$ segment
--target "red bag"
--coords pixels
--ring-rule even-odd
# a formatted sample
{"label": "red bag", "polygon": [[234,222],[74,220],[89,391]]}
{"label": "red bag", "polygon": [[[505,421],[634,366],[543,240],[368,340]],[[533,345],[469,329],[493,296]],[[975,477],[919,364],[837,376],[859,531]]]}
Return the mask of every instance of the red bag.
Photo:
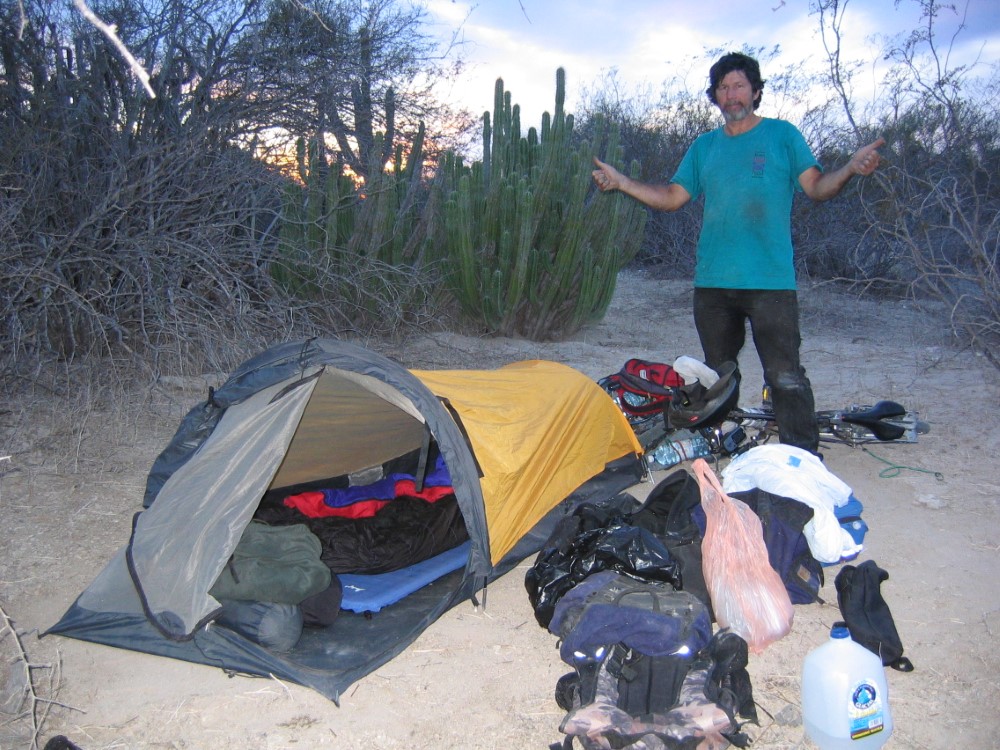
{"label": "red bag", "polygon": [[701,491],[702,505],[707,519],[706,530],[702,544],[703,571],[716,619],[720,626],[729,628],[745,639],[751,652],[758,653],[791,631],[794,612],[787,590],[779,575],[770,565],[760,519],[746,503],[726,495],[712,469],[704,459],[698,459],[691,465]]}
{"label": "red bag", "polygon": [[673,396],[678,387],[685,385],[683,378],[668,364],[634,358],[627,360],[619,372],[601,379],[598,384],[607,391],[630,420],[640,420],[663,413],[665,407]]}

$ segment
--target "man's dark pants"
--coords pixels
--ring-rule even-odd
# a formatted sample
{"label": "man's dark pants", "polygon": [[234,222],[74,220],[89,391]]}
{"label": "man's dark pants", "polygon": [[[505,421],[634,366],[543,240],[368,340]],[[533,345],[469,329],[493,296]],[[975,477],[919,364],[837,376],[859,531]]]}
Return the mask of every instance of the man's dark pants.
{"label": "man's dark pants", "polygon": [[810,383],[800,362],[799,349],[801,342],[797,296],[795,290],[754,290],[707,288],[696,288],[694,292],[694,319],[703,349],[706,364],[715,369],[725,361],[737,362],[746,338],[746,320],[750,321],[753,339],[763,368],[764,380],[770,387],[780,441],[817,454],[819,444],[814,398]]}

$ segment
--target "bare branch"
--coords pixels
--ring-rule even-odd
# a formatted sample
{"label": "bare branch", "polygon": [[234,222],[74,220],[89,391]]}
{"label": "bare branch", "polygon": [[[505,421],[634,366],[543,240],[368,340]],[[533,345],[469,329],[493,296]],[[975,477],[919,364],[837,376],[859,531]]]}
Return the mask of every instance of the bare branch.
{"label": "bare branch", "polygon": [[103,21],[90,9],[85,0],[74,0],[74,4],[84,17],[107,37],[126,60],[133,72],[143,85],[150,98],[155,99],[156,94],[150,85],[150,76],[140,63],[136,59],[117,35],[117,30]]}

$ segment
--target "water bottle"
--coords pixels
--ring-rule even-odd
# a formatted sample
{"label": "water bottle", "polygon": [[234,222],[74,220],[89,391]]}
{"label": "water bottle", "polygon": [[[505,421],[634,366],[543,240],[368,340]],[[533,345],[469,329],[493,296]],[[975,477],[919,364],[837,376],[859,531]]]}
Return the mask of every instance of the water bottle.
{"label": "water bottle", "polygon": [[707,439],[700,434],[688,431],[670,435],[670,439],[664,438],[652,452],[646,454],[647,461],[651,470],[661,470],[669,468],[683,462],[711,455],[711,447]]}
{"label": "water bottle", "polygon": [[893,728],[884,668],[878,656],[852,640],[845,623],[834,623],[829,641],[808,653],[803,665],[801,705],[805,732],[821,750],[873,750],[881,747],[889,739]]}

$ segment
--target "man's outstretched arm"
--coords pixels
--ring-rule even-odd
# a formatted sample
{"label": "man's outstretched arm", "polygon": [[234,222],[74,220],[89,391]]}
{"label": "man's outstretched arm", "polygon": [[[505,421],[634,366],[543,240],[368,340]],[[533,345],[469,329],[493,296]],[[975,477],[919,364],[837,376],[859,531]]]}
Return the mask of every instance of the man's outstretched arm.
{"label": "man's outstretched arm", "polygon": [[657,185],[636,181],[623,175],[613,167],[600,161],[595,157],[593,161],[597,168],[592,173],[595,184],[603,192],[617,190],[632,197],[653,209],[665,211],[676,211],[690,200],[690,195],[686,189],[675,183]]}
{"label": "man's outstretched arm", "polygon": [[881,137],[872,143],[859,149],[846,164],[836,170],[829,172],[821,172],[817,167],[811,167],[799,176],[799,182],[807,196],[816,201],[823,201],[831,199],[840,193],[843,188],[855,175],[864,176],[871,175],[879,165],[880,161],[878,149],[885,144],[885,140]]}

